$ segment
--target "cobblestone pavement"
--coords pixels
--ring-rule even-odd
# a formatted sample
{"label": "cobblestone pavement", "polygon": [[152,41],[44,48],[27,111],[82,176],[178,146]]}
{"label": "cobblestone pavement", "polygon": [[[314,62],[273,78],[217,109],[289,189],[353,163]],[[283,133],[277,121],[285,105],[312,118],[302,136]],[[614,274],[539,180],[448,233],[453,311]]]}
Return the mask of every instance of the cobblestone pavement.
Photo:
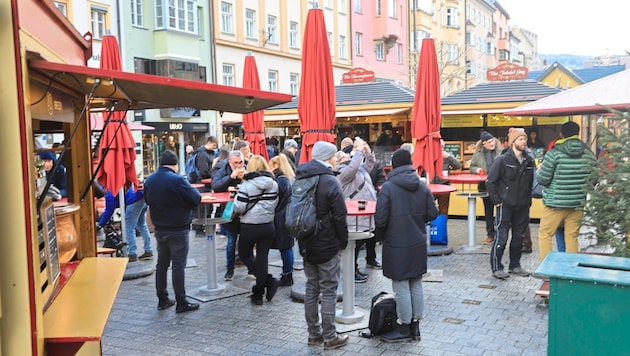
{"label": "cobblestone pavement", "polygon": [[[492,278],[489,263],[489,247],[485,246],[473,253],[465,253],[461,247],[467,244],[467,221],[462,219],[450,219],[448,224],[449,234],[449,245],[455,252],[449,255],[429,257],[429,269],[442,271],[442,282],[424,282],[425,314],[420,326],[422,337],[420,342],[389,344],[383,343],[377,338],[368,339],[360,337],[358,330],[349,331],[350,343],[341,349],[326,352],[333,354],[358,355],[545,355],[547,347],[547,309],[534,293],[541,286],[541,280],[529,277],[512,276],[506,280]],[[302,303],[291,300],[291,287],[281,287],[273,300],[261,306],[252,306],[248,293],[202,303],[198,311],[176,314],[174,308],[158,312],[154,286],[154,274],[146,277],[123,281],[104,333],[102,347],[104,355],[310,355],[325,353],[322,347],[307,346],[307,336]],[[189,257],[198,265],[186,268],[186,285],[188,294],[193,294],[198,287],[207,284],[206,241],[205,237],[196,237],[191,232]],[[356,284],[355,306],[369,311],[371,297],[381,291],[391,291],[391,283],[380,270],[368,269],[370,276],[367,283]],[[537,224],[531,223],[531,228],[534,241],[534,253],[524,255],[521,261],[524,268],[534,272],[538,265],[537,240]],[[247,267],[238,267],[231,282],[218,281],[222,284],[230,284],[250,291],[254,281],[246,277]],[[219,235],[216,239],[219,278],[225,273],[225,238]],[[476,222],[477,243],[481,243],[485,238],[482,220]],[[295,283],[304,283],[305,278],[302,270],[294,271]],[[277,277],[281,271],[280,267],[270,265],[270,273]],[[272,251],[269,261],[280,261],[279,252]],[[365,267],[364,251],[359,256],[359,268]],[[156,260],[133,262],[151,267]],[[380,260],[380,244],[376,253]],[[138,245],[141,251],[142,242],[139,238]]]}

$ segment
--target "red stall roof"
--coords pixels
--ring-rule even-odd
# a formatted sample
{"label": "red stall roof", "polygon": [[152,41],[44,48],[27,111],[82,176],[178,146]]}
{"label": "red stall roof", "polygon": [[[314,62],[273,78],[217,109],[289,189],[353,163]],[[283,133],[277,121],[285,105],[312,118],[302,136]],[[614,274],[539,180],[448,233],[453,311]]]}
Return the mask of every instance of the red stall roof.
{"label": "red stall roof", "polygon": [[119,111],[180,107],[188,107],[204,110],[212,110],[245,114],[283,103],[291,101],[292,95],[213,84],[144,74],[125,72],[50,62],[43,60],[31,60],[28,65],[33,77],[47,84],[52,82],[57,86],[80,95],[88,95],[93,89],[97,80],[101,82],[94,90],[93,99],[90,106],[92,110],[106,109],[114,103],[115,109]]}

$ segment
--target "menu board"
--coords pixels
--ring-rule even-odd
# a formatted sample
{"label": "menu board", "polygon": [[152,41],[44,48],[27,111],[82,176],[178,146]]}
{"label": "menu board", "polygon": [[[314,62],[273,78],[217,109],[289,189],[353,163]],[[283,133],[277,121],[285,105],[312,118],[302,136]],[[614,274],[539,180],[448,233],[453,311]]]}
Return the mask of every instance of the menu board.
{"label": "menu board", "polygon": [[48,266],[50,284],[54,284],[59,276],[60,274],[59,254],[57,242],[57,235],[55,214],[54,205],[52,204],[44,204],[42,207],[42,213],[41,215],[43,227],[43,237],[46,247],[46,251]]}
{"label": "menu board", "polygon": [[460,161],[462,160],[463,150],[463,142],[461,141],[445,141],[444,144],[444,151],[448,152],[451,155],[455,158]]}

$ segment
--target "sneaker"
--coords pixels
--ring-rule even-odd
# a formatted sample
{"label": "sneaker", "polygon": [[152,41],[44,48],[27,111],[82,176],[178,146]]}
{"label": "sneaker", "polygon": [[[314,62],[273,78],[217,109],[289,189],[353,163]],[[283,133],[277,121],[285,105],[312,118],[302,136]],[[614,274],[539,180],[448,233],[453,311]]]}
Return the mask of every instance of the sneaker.
{"label": "sneaker", "polygon": [[197,310],[197,308],[198,310],[200,305],[197,303],[193,303],[187,302],[183,304],[178,304],[176,308],[176,313],[180,313]]}
{"label": "sneaker", "polygon": [[361,274],[360,272],[356,272],[355,275],[355,282],[358,283],[364,283],[368,280],[368,276],[366,275]]}
{"label": "sneaker", "polygon": [[153,257],[153,253],[152,252],[148,252],[146,250],[143,254],[138,257],[138,259],[151,259]]}
{"label": "sneaker", "polygon": [[482,243],[485,245],[489,245],[493,243],[494,241],[494,237],[488,236],[486,240]]}
{"label": "sneaker", "polygon": [[368,268],[377,269],[382,269],[382,265],[376,260],[372,260],[374,261],[369,261],[367,262],[367,266]]}
{"label": "sneaker", "polygon": [[349,339],[349,335],[338,335],[335,339],[328,341],[324,342],[324,350],[328,350],[340,348],[348,344]]}
{"label": "sneaker", "polygon": [[505,279],[509,278],[509,274],[503,270],[496,270],[498,271],[494,271],[493,274],[494,277],[500,279]]}
{"label": "sneaker", "polygon": [[288,274],[283,274],[280,279],[280,286],[292,286],[293,284],[293,282],[292,273],[286,273]]}
{"label": "sneaker", "polygon": [[367,278],[369,275],[369,274],[361,272],[361,271],[357,269],[356,271],[355,269],[355,273],[365,277]]}
{"label": "sneaker", "polygon": [[234,272],[233,269],[228,269],[224,276],[224,280],[227,281],[229,281],[233,280],[233,276]]}
{"label": "sneaker", "polygon": [[521,267],[517,267],[513,269],[508,270],[510,271],[508,272],[511,273],[524,277],[526,277],[530,275],[530,272],[529,272],[525,270]]}
{"label": "sneaker", "polygon": [[135,254],[129,254],[128,257],[129,262],[134,262],[138,261],[138,256]]}
{"label": "sneaker", "polygon": [[247,276],[246,277],[253,280],[256,280],[256,275],[254,273],[248,272]]}
{"label": "sneaker", "polygon": [[174,301],[170,299],[165,299],[167,300],[160,301],[158,304],[157,309],[159,310],[163,310],[172,307],[174,304],[175,306],[175,301]]}
{"label": "sneaker", "polygon": [[523,247],[522,249],[522,253],[527,254],[529,254],[533,252],[532,248],[531,247],[529,248]]}
{"label": "sneaker", "polygon": [[308,345],[311,346],[318,346],[324,343],[323,336],[320,335],[320,336],[313,338],[309,337],[308,340]]}

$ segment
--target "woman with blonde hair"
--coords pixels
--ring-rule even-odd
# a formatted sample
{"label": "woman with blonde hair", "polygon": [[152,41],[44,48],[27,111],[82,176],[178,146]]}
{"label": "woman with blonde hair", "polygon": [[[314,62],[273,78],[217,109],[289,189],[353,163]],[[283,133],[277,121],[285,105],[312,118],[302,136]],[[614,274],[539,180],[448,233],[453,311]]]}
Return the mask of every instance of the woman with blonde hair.
{"label": "woman with blonde hair", "polygon": [[272,158],[269,163],[278,185],[278,204],[276,208],[274,220],[275,230],[275,237],[271,248],[280,250],[283,265],[282,268],[282,274],[280,280],[280,286],[289,286],[293,285],[293,281],[292,274],[294,261],[293,248],[295,242],[293,236],[291,236],[285,225],[286,209],[290,202],[292,192],[291,187],[295,174],[289,161],[285,154],[281,153],[279,155]]}
{"label": "woman with blonde hair", "polygon": [[[278,201],[278,186],[273,175],[270,171],[267,163],[261,155],[255,155],[250,158],[247,168],[248,172],[244,176],[234,201],[234,211],[240,215],[240,237],[238,243],[239,255],[250,271],[255,271],[256,283],[252,289],[251,302],[256,305],[263,305],[262,296],[266,293],[267,300],[271,301],[280,283],[268,273],[268,254],[275,235],[274,214]],[[256,248],[256,258],[251,257],[254,244]]]}

